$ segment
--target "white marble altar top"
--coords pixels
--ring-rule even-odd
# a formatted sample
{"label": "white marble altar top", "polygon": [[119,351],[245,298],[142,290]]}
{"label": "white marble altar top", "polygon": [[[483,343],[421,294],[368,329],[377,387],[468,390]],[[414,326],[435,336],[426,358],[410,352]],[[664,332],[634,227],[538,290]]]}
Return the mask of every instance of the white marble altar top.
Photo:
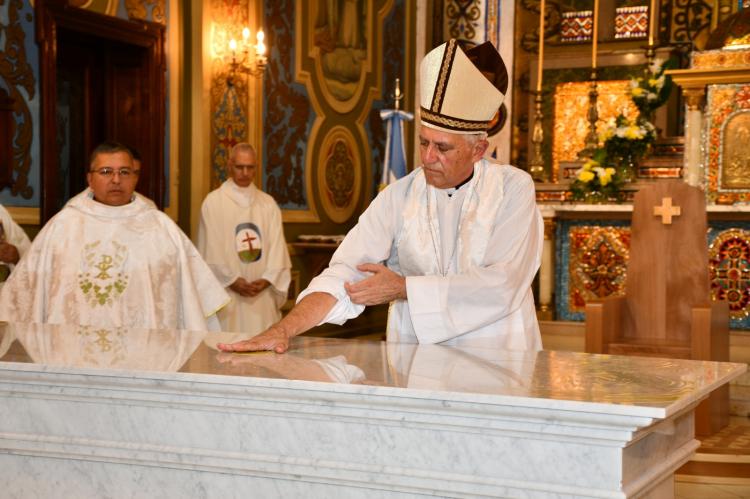
{"label": "white marble altar top", "polygon": [[306,381],[308,389],[376,395],[407,396],[411,399],[435,399],[459,402],[498,403],[516,406],[652,417],[665,417],[675,413],[746,371],[746,364],[617,356],[551,351],[528,353],[510,351],[303,337],[294,338],[288,353],[281,355],[270,352],[243,354],[221,353],[215,347],[216,343],[245,339],[247,335],[166,330],[108,329],[80,326],[0,324],[0,377],[3,371],[85,372],[125,378],[180,379],[236,385],[258,384],[287,388]]}

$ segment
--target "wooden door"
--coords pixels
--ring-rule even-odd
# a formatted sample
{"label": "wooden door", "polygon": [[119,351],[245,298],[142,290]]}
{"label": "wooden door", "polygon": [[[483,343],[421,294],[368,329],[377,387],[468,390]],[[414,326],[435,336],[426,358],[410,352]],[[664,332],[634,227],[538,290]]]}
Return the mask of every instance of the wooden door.
{"label": "wooden door", "polygon": [[62,207],[66,201],[84,188],[90,150],[105,140],[116,140],[137,149],[142,157],[141,174],[137,189],[162,207],[165,187],[164,156],[165,130],[165,91],[164,28],[156,23],[127,21],[70,7],[60,0],[40,0],[37,4],[37,40],[40,46],[42,126],[42,222],[46,221]]}

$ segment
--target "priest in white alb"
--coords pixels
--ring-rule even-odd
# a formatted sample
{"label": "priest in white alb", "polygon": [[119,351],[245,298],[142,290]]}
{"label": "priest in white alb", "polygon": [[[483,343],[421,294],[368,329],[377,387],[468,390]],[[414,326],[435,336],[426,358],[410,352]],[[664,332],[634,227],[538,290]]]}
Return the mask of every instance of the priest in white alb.
{"label": "priest in white alb", "polygon": [[227,166],[229,178],[217,189],[209,193],[202,205],[197,247],[233,300],[218,315],[223,331],[257,334],[270,326],[281,318],[280,308],[286,300],[290,279],[291,263],[283,233],[281,211],[273,198],[255,187],[254,182],[257,160],[254,149],[248,143],[239,143],[232,148]]}
{"label": "priest in white alb", "polygon": [[381,192],[362,215],[333,256],[329,267],[302,292],[294,309],[278,323],[252,339],[218,346],[227,351],[264,350],[286,351],[290,338],[324,322],[340,324],[360,314],[365,306],[391,302],[387,330],[388,341],[436,344],[529,351],[542,349],[531,286],[540,264],[543,240],[543,223],[535,201],[535,188],[529,174],[510,165],[500,165],[483,158],[488,145],[486,132],[507,91],[507,72],[501,57],[489,42],[465,51],[453,39],[429,52],[420,65],[421,100],[419,138],[422,165]]}
{"label": "priest in white alb", "polygon": [[0,293],[0,319],[5,321],[120,327],[219,330],[219,323],[215,313],[228,302],[229,298],[191,242],[170,218],[134,192],[139,173],[128,148],[115,142],[104,142],[93,151],[87,176],[89,187],[88,194],[75,197],[44,226]]}

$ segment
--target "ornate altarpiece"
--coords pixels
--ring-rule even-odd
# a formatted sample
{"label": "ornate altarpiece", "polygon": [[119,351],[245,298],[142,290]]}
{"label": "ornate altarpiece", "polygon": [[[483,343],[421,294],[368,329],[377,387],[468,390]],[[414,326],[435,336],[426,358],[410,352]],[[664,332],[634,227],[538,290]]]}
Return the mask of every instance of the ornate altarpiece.
{"label": "ornate altarpiece", "polygon": [[[750,209],[750,165],[746,151],[750,133],[750,51],[725,51],[698,52],[693,55],[693,69],[676,71],[675,81],[686,88],[688,110],[697,108],[696,93],[701,97],[706,94],[702,132],[699,126],[697,148],[692,150],[690,130],[686,130],[685,147],[685,171],[693,167],[697,150],[700,169],[696,175],[709,201],[709,230],[707,236],[712,297],[730,302],[730,326],[735,329],[750,329]],[[630,230],[630,205],[579,206],[565,205],[543,205],[547,239],[554,238],[554,289],[545,291],[540,287],[541,311],[549,308],[554,293],[555,319],[583,321],[586,301],[622,294],[629,252]],[[586,108],[587,82],[558,84],[555,96],[552,171],[554,180],[565,183],[565,169],[559,166],[573,160],[582,138],[578,137]],[[615,82],[602,82],[604,100],[610,108],[599,106],[600,116],[618,112]],[[555,190],[538,189],[538,201],[563,201]],[[674,168],[655,168],[649,178],[674,176]],[[638,190],[638,182],[631,189]]]}

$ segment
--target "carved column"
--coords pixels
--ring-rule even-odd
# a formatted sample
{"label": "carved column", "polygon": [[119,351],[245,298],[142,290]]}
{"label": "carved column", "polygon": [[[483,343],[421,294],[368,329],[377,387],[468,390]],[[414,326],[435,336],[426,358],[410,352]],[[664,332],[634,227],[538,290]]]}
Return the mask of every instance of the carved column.
{"label": "carved column", "polygon": [[687,109],[685,125],[685,142],[684,173],[683,178],[689,185],[696,186],[700,186],[703,182],[704,174],[701,153],[701,135],[703,115],[702,111],[705,88],[696,88],[684,89],[683,92],[686,101]]}
{"label": "carved column", "polygon": [[544,235],[542,259],[539,274],[539,302],[537,315],[540,320],[553,320],[554,263],[554,236],[556,223],[554,218],[544,218]]}

